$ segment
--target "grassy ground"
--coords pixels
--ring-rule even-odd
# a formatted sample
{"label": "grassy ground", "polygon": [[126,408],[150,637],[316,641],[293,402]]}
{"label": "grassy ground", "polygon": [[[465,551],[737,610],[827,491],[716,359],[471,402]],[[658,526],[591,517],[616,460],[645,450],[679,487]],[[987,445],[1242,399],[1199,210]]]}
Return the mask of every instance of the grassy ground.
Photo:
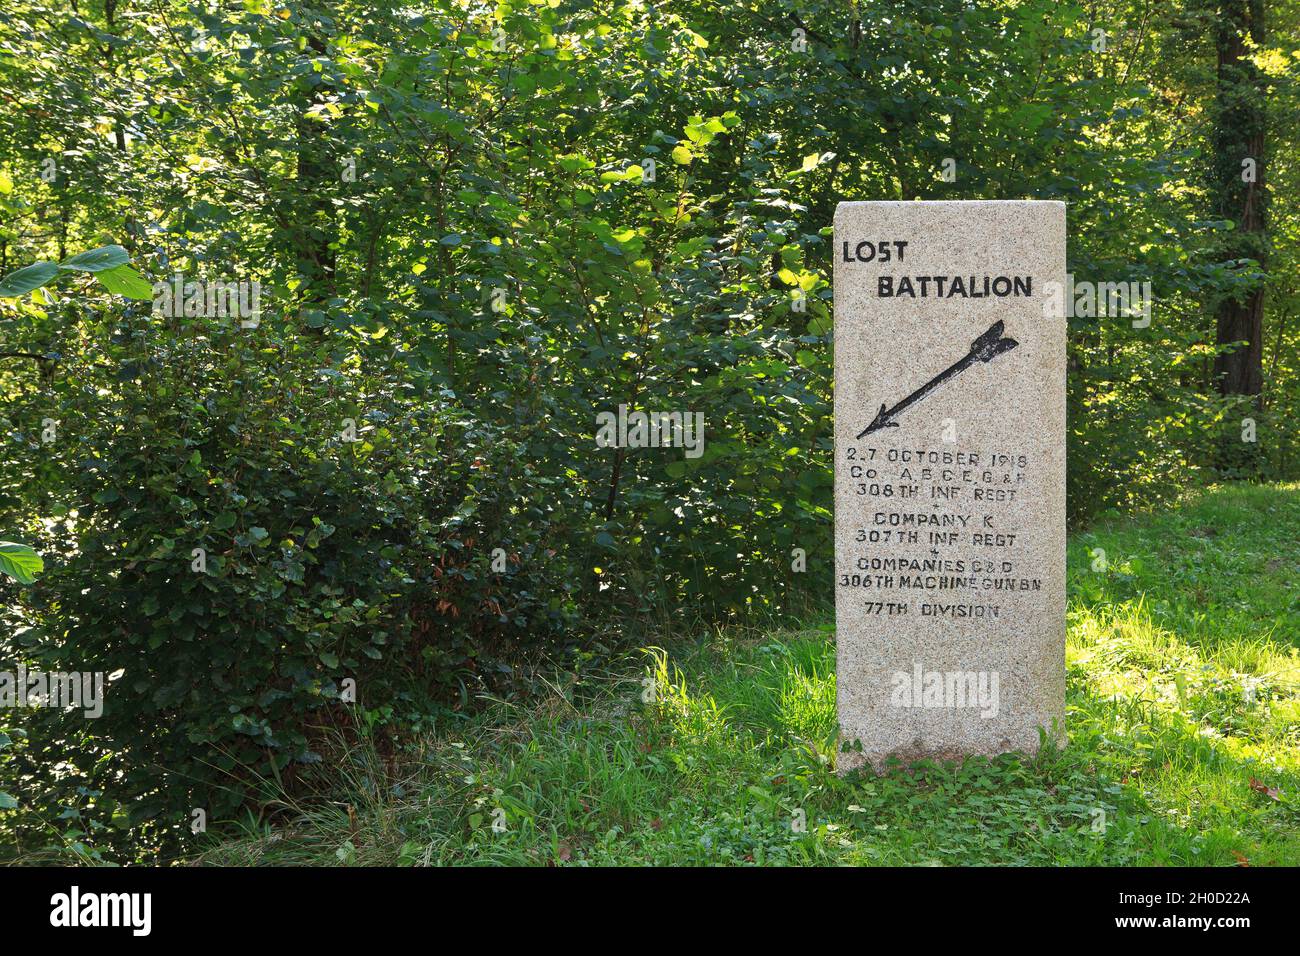
{"label": "grassy ground", "polygon": [[1223,489],[1160,515],[1105,524],[1072,540],[1069,553],[1068,748],[1027,759],[1011,755],[845,780],[834,775],[835,689],[833,628],[827,624],[787,633],[715,634],[697,644],[647,652],[625,672],[564,687],[525,709],[500,701],[456,732],[422,741],[403,772],[360,748],[348,769],[353,802],[299,806],[294,824],[272,832],[255,829],[204,854],[204,861],[225,863],[578,864],[894,864],[1297,865],[1300,857],[1300,487]]}

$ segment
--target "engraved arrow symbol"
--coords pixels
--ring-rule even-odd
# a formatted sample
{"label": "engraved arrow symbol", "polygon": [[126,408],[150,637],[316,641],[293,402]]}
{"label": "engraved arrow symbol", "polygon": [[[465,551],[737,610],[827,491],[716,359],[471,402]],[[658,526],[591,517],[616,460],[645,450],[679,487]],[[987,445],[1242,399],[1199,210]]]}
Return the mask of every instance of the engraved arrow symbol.
{"label": "engraved arrow symbol", "polygon": [[985,332],[973,341],[968,354],[889,409],[883,403],[874,421],[856,436],[858,440],[873,432],[888,427],[899,427],[895,419],[901,412],[922,399],[941,385],[978,361],[987,363],[999,355],[1017,347],[1018,342],[1011,338],[1002,336],[1004,329],[1004,321],[998,320]]}

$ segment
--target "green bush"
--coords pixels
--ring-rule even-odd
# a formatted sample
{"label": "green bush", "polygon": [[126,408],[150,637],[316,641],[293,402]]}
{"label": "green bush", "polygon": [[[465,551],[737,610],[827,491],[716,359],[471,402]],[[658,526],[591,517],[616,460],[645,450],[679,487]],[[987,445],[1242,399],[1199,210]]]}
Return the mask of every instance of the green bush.
{"label": "green bush", "polygon": [[[374,721],[396,711],[407,717],[509,675],[511,663],[569,641],[574,605],[566,583],[575,577],[545,510],[531,508],[540,488],[513,440],[436,395],[413,401],[355,392],[361,377],[311,365],[313,355],[290,356],[270,366],[253,337],[234,333],[184,340],[164,354],[152,350],[141,333],[102,348],[112,361],[72,362],[60,391],[58,440],[45,445],[29,434],[24,448],[60,476],[47,541],[47,575],[25,595],[40,626],[20,631],[10,647],[33,668],[113,673],[101,719],[36,711],[12,768],[27,785],[20,799],[59,813],[68,808],[101,821],[178,828],[194,806],[222,819],[255,794],[258,779],[292,780],[296,766],[318,759],[312,747],[321,727],[354,723],[344,681],[355,681],[355,707]],[[491,569],[495,547],[507,554],[503,573]],[[45,772],[66,763],[64,775]]]}
{"label": "green bush", "polygon": [[[833,3],[543,4],[512,0],[481,8],[437,0],[423,5],[167,4],[175,33],[195,41],[183,64],[149,19],[98,11],[67,37],[40,6],[20,2],[0,26],[0,84],[26,107],[0,116],[0,529],[44,555],[47,576],[26,588],[0,577],[0,658],[43,666],[120,670],[101,721],[25,712],[0,740],[1,827],[15,819],[25,845],[55,829],[72,839],[147,818],[160,834],[183,827],[193,805],[215,818],[254,804],[261,777],[294,779],[331,723],[410,722],[485,687],[526,682],[528,661],[605,653],[595,634],[654,618],[773,616],[831,591],[831,221],[838,200],[1037,198],[1069,202],[1069,270],[1082,278],[1155,280],[1160,305],[1149,328],[1111,319],[1070,323],[1069,505],[1075,523],[1111,508],[1155,507],[1219,468],[1210,445],[1234,422],[1213,392],[1214,300],[1258,281],[1214,238],[1233,228],[1208,209],[1199,181],[1214,34],[1161,14],[1102,61],[1092,54],[1094,13],[1052,0],[890,3],[888,15]],[[259,329],[149,315],[149,282],[173,276],[261,282],[268,305]],[[596,415],[618,409],[703,414],[707,440],[698,459],[675,448],[595,448]],[[1277,324],[1260,442],[1277,474],[1295,474],[1295,324]],[[1277,296],[1289,296],[1294,250],[1277,250]],[[357,704],[339,701],[345,679],[357,680]],[[1295,179],[1274,156],[1268,179]],[[1276,238],[1298,235],[1288,211]],[[340,440],[348,418],[360,441]]]}

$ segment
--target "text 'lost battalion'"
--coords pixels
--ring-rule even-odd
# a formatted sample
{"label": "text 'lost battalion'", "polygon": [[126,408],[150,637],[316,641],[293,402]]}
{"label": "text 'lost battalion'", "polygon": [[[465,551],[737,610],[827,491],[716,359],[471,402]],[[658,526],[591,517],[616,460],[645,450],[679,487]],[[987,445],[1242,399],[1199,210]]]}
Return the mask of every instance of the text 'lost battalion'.
{"label": "text 'lost battalion'", "polygon": [[[985,275],[980,276],[928,275],[900,276],[882,275],[877,277],[877,295],[881,298],[983,298],[1032,297],[1032,276]],[[904,262],[909,241],[865,241],[854,243],[846,240],[842,244],[842,258],[845,263]]]}

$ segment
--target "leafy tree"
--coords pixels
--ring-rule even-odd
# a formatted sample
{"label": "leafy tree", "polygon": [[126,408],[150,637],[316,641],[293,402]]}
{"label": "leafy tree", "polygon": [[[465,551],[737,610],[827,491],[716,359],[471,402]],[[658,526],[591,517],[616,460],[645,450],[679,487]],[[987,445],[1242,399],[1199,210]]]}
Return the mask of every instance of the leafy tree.
{"label": "leafy tree", "polygon": [[[1233,151],[1215,44],[1230,31],[1216,1],[884,0],[687,0],[669,5],[559,0],[193,4],[179,0],[13,1],[0,25],[0,271],[0,396],[0,525],[38,547],[50,567],[30,588],[2,583],[0,651],[41,666],[121,670],[95,726],[40,713],[1,758],[17,780],[14,830],[28,848],[61,816],[80,838],[161,853],[185,839],[188,808],[210,805],[217,820],[258,804],[262,780],[292,787],[329,727],[359,725],[395,747],[396,728],[442,719],[483,691],[527,693],[542,659],[581,670],[636,627],[790,614],[828,598],[831,556],[831,215],[840,199],[1046,198],[1069,203],[1069,268],[1081,281],[1153,281],[1157,306],[1149,327],[1115,316],[1075,316],[1069,324],[1069,510],[1076,524],[1107,510],[1154,507],[1223,472],[1223,434],[1239,434],[1243,398],[1220,393],[1215,365],[1239,361],[1216,333],[1220,303],[1257,302],[1263,352],[1256,473],[1294,477],[1297,408],[1296,3],[1282,0],[1223,6],[1267,13],[1269,33],[1239,47],[1238,81],[1269,93],[1248,118],[1263,130],[1269,210],[1255,232],[1235,228],[1243,198],[1214,165]],[[620,408],[702,414],[704,451],[597,446],[596,416]],[[260,322],[247,328],[185,294],[220,282],[259,283]],[[195,310],[153,307],[175,288]]]}

